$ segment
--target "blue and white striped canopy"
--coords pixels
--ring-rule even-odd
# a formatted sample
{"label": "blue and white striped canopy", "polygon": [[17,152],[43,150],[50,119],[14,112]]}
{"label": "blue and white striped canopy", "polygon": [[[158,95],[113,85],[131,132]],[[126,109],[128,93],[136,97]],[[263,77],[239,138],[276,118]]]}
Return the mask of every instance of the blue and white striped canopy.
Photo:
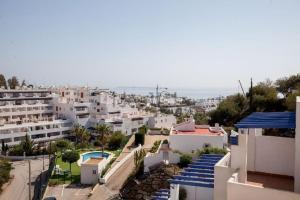
{"label": "blue and white striped canopy", "polygon": [[294,112],[255,112],[246,117],[236,124],[234,125],[238,128],[292,128],[290,129],[296,128],[296,113]]}

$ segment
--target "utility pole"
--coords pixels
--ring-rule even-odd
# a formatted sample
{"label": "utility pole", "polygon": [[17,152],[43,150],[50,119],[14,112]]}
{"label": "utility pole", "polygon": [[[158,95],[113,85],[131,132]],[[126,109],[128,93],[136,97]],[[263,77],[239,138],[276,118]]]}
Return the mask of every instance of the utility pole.
{"label": "utility pole", "polygon": [[29,159],[28,160],[29,174],[29,183],[28,181],[29,188],[28,186],[29,190],[29,200],[31,200],[31,163]]}

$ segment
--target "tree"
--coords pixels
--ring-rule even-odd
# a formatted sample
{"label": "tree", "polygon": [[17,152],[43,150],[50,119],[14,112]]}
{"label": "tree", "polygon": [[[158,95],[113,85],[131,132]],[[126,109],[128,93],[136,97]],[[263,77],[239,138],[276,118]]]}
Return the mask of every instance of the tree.
{"label": "tree", "polygon": [[25,151],[27,157],[28,156],[29,156],[33,154],[33,151],[34,141],[30,139],[29,135],[27,133],[25,136],[25,140],[23,140],[20,144],[21,147],[24,153]]}
{"label": "tree", "polygon": [[275,83],[276,86],[278,91],[286,95],[287,94],[292,90],[297,88],[298,87],[296,86],[300,84],[300,73],[296,74],[289,77],[285,77],[277,80]]}
{"label": "tree", "polygon": [[134,155],[134,162],[135,166],[136,176],[140,176],[138,175],[143,174],[144,170],[143,172],[144,168],[144,158],[146,155],[146,153],[144,149],[142,149],[140,150],[135,152]]}
{"label": "tree", "polygon": [[124,144],[126,140],[126,136],[120,131],[117,131],[113,133],[109,139],[108,144],[109,148],[113,150],[120,148]]}
{"label": "tree", "polygon": [[20,86],[19,83],[19,82],[16,76],[11,77],[13,78],[8,79],[8,81],[7,81],[10,88],[10,89],[14,89],[18,86]]}
{"label": "tree", "polygon": [[70,149],[71,145],[71,143],[67,140],[59,140],[55,142],[56,149],[61,152],[63,151],[61,150]]}
{"label": "tree", "polygon": [[69,164],[69,165],[71,176],[72,179],[72,174],[71,167],[72,163],[76,162],[80,157],[78,152],[74,150],[69,150],[71,151],[67,151],[62,154],[62,161],[64,162],[68,162]]}
{"label": "tree", "polygon": [[200,125],[204,125],[208,124],[208,118],[205,114],[199,113],[195,113],[193,117],[195,121],[195,124]]}
{"label": "tree", "polygon": [[2,74],[0,74],[0,87],[5,87],[3,88],[7,89],[7,83],[4,75]]}
{"label": "tree", "polygon": [[1,141],[2,145],[1,143],[1,148],[3,153],[6,154],[7,150],[9,149],[7,143],[6,145],[4,139],[2,139]]}
{"label": "tree", "polygon": [[96,128],[97,133],[99,134],[99,138],[98,138],[101,143],[102,149],[102,155],[104,151],[104,146],[107,140],[107,136],[110,134],[111,130],[109,126],[105,124],[99,124],[101,125],[97,125]]}
{"label": "tree", "polygon": [[87,145],[90,138],[90,134],[89,133],[85,128],[80,126],[81,125],[75,124],[73,128],[73,131],[72,132],[75,137],[76,141],[76,145],[77,144],[81,143],[79,144],[84,147],[85,146]]}

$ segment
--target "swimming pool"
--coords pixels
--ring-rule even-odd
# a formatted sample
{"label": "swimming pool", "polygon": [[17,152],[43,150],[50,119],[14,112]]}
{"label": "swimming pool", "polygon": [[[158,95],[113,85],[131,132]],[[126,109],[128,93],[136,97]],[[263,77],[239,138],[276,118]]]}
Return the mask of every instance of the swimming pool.
{"label": "swimming pool", "polygon": [[99,158],[101,157],[108,158],[110,154],[105,152],[104,151],[102,156],[102,152],[98,151],[93,151],[95,152],[91,152],[83,154],[82,155],[82,161],[84,161],[92,157],[95,158]]}

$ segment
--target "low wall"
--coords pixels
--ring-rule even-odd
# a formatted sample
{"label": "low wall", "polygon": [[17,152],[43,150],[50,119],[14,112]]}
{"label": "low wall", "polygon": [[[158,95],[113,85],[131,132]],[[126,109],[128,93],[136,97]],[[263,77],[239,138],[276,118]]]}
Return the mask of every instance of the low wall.
{"label": "low wall", "polygon": [[223,148],[224,141],[224,137],[228,137],[226,136],[218,136],[200,135],[202,136],[196,135],[191,135],[186,134],[182,135],[171,135],[169,136],[170,146],[171,149],[177,150],[184,153],[192,153],[190,152],[195,151],[198,149],[202,149],[204,145],[205,144],[209,143],[212,147]]}
{"label": "low wall", "polygon": [[149,168],[162,162],[163,162],[163,152],[158,152],[160,153],[147,153],[146,157],[144,159],[144,172],[148,172],[150,171]]}
{"label": "low wall", "polygon": [[135,155],[133,154],[137,151],[141,150],[142,148],[142,146],[140,145],[134,149],[119,162],[112,168],[107,172],[109,173],[106,173],[104,177],[99,179],[100,182],[102,183],[106,183],[109,178],[125,163],[128,159],[131,159],[129,158]]}
{"label": "low wall", "polygon": [[299,200],[300,198],[300,194],[292,192],[273,189],[269,188],[265,188],[246,184],[238,183],[233,179],[235,178],[230,178],[227,184],[227,200],[252,200],[256,199],[263,200]]}
{"label": "low wall", "polygon": [[187,194],[187,196],[186,200],[213,200],[213,188],[199,187],[194,186],[190,186],[180,185],[180,187],[185,189]]}
{"label": "low wall", "polygon": [[216,164],[214,168],[215,170],[214,189],[214,200],[226,200],[227,194],[227,182],[234,172],[234,169],[233,169],[229,167],[230,161],[230,152],[229,152],[217,163]]}

